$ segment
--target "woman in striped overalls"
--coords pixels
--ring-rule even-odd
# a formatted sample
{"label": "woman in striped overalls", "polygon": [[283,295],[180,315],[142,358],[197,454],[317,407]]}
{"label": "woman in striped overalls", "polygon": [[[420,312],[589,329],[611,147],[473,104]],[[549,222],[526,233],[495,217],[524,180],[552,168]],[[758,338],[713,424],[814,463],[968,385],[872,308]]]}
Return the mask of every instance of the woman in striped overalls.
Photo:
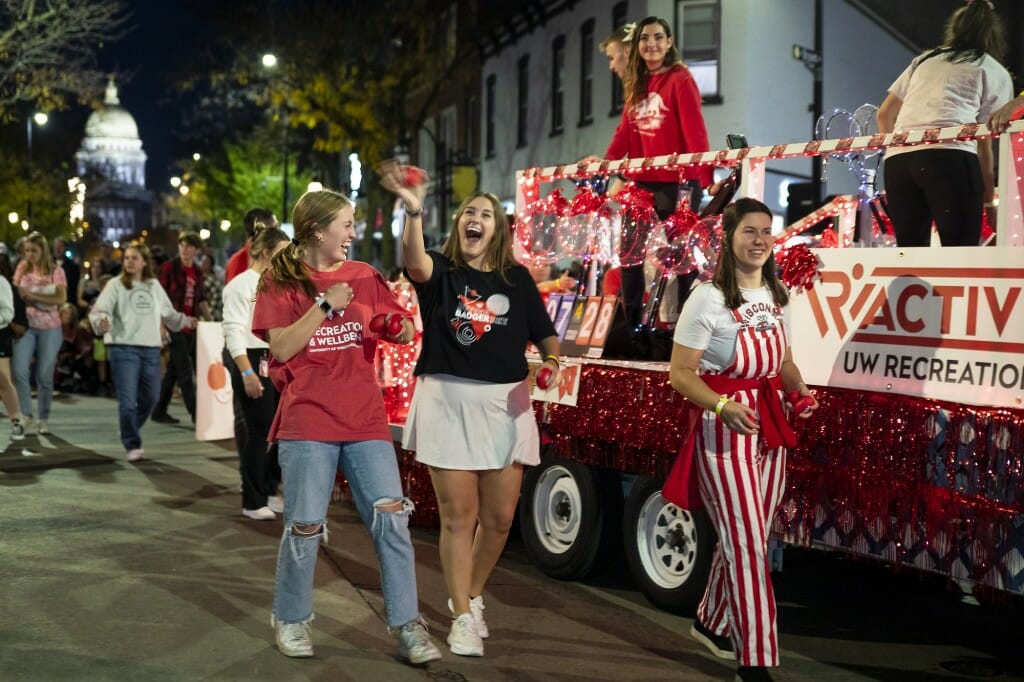
{"label": "woman in striped overalls", "polygon": [[[782,391],[810,395],[794,362],[788,339],[788,292],[776,274],[770,209],[758,200],[744,198],[730,205],[723,215],[722,249],[713,280],[697,287],[688,298],[677,324],[671,367],[671,385],[689,401],[694,445],[694,468],[700,498],[719,537],[706,590],[690,633],[717,656],[738,661],[737,680],[771,680],[768,669],[779,664],[775,603],[769,572],[766,537],[785,482],[785,449],[796,441],[786,420]],[[806,418],[817,405],[812,396],[812,405],[801,416]]]}

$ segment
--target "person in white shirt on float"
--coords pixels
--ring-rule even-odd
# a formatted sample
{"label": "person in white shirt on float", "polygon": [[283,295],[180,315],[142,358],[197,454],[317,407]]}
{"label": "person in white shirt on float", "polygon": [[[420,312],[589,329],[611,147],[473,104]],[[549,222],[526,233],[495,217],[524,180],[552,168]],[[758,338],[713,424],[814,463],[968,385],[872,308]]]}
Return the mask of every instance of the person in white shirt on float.
{"label": "person in white shirt on float", "polygon": [[[917,56],[890,87],[887,96],[877,112],[879,132],[916,131],[984,122],[1012,97],[1012,79],[999,61],[1007,49],[1003,25],[990,0],[972,0],[954,12],[946,24],[944,45]],[[943,246],[977,246],[980,240],[983,210],[990,211],[989,222],[994,225],[994,163],[991,138],[902,147],[896,146],[886,148],[884,168],[888,209],[899,247],[930,246],[933,220]]]}

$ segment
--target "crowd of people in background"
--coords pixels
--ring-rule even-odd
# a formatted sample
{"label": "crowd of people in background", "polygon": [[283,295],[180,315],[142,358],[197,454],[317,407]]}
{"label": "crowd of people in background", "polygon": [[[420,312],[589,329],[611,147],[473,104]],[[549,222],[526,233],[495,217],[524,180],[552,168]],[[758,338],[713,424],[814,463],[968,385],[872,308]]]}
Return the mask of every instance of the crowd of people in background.
{"label": "crowd of people in background", "polygon": [[[11,421],[11,437],[19,440],[27,434],[46,434],[49,430],[49,417],[54,398],[75,394],[114,397],[116,392],[104,334],[98,333],[88,319],[103,289],[122,272],[122,258],[129,247],[119,249],[105,242],[95,252],[84,253],[58,236],[51,241],[39,232],[31,232],[11,245],[0,242],[0,277],[6,285],[0,284],[0,398]],[[224,285],[224,270],[217,265],[212,246],[203,242],[196,233],[184,232],[186,241],[195,245],[196,276],[202,283],[192,289],[205,293],[198,318],[220,321],[220,293]],[[146,249],[146,259],[153,273],[160,273],[170,260],[162,246]],[[176,378],[169,351],[163,350],[161,365],[170,365],[170,382]],[[174,309],[184,313],[185,300],[180,301]],[[169,400],[174,383],[166,393]]]}

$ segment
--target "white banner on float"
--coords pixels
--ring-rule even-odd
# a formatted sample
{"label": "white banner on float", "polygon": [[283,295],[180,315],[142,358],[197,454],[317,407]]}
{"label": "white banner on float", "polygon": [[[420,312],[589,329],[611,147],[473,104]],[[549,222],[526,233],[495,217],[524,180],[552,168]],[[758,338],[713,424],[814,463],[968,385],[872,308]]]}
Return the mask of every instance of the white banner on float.
{"label": "white banner on float", "polygon": [[1024,265],[1024,249],[995,247],[814,249],[823,263],[821,278],[811,290],[791,296],[793,355],[807,383],[931,398],[969,404],[1016,408],[1024,407]]}
{"label": "white banner on float", "polygon": [[199,322],[197,330],[196,357],[196,439],[204,441],[234,438],[233,391],[229,374],[222,360],[222,352],[224,345],[222,326],[220,322]]}

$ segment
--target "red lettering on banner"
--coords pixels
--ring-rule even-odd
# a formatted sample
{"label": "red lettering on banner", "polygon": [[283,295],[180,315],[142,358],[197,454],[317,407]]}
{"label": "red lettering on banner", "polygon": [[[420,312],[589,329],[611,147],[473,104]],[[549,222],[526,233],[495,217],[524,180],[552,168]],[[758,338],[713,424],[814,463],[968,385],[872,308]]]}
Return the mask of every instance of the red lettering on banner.
{"label": "red lettering on banner", "polygon": [[[841,338],[846,335],[847,331],[846,325],[842,315],[842,308],[848,299],[850,291],[850,282],[845,273],[839,272],[822,272],[822,284],[838,283],[842,287],[839,295],[835,296],[827,296],[826,298],[837,332]],[[824,338],[827,328],[822,330],[822,335]],[[807,293],[814,293],[814,288]]]}
{"label": "red lettering on banner", "polygon": [[561,370],[558,388],[559,399],[571,394],[573,390],[579,369],[579,365],[568,365]]}
{"label": "red lettering on banner", "polygon": [[945,335],[950,333],[950,323],[953,301],[964,296],[964,288],[961,286],[953,286],[937,285],[933,287],[933,295],[942,299],[942,310],[940,328],[940,333]]}
{"label": "red lettering on banner", "polygon": [[[886,292],[884,288],[879,288],[878,294],[867,310],[863,319],[864,320],[858,328],[864,329],[870,326],[880,326],[890,331],[895,331],[895,325],[892,312],[888,302]],[[865,289],[865,294],[861,298],[866,297],[866,293],[872,286]]]}
{"label": "red lettering on banner", "polygon": [[986,298],[995,324],[998,332],[1001,335],[1021,292],[1021,287],[1011,287],[1008,292],[1003,306],[999,306],[995,291],[993,287],[984,287]]}
{"label": "red lettering on banner", "polygon": [[966,327],[966,334],[969,336],[975,336],[977,332],[977,310],[978,306],[977,291],[976,287],[970,287],[968,291],[967,316]]}
{"label": "red lettering on banner", "polygon": [[913,297],[923,299],[929,293],[926,286],[919,284],[912,284],[905,289],[900,295],[897,301],[896,313],[898,322],[900,327],[908,332],[915,333],[922,331],[926,326],[924,322],[921,318],[914,320],[909,317],[908,312],[908,305],[909,299]]}
{"label": "red lettering on banner", "polygon": [[[875,285],[869,283],[861,291],[854,302],[850,310],[851,317],[855,319],[860,317],[860,313],[868,299],[875,289]],[[863,317],[867,318],[877,310],[878,304],[877,299]],[[882,294],[884,297],[884,290]]]}

